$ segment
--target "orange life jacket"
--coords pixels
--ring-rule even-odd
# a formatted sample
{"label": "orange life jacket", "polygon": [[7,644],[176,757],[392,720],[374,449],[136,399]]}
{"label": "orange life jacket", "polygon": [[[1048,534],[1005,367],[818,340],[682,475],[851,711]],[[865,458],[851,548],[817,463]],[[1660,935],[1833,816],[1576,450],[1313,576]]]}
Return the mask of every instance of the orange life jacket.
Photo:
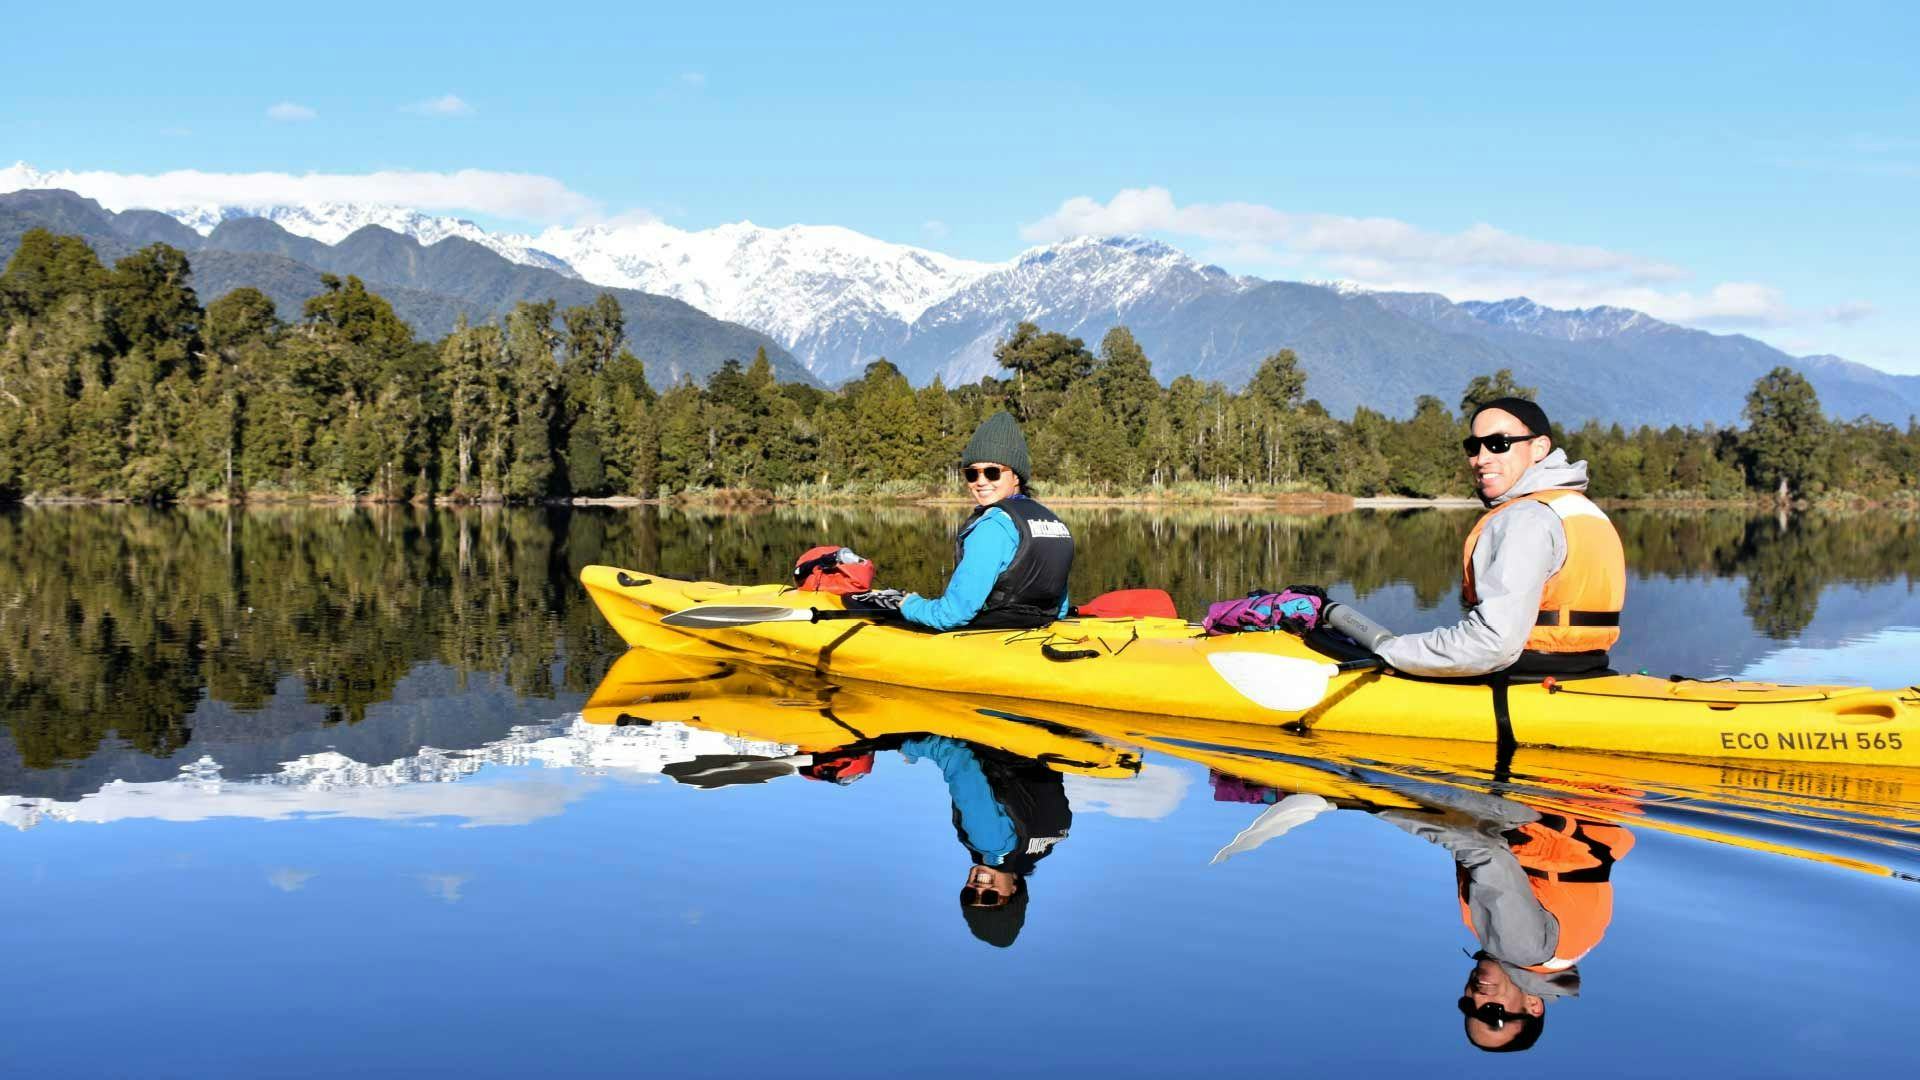
{"label": "orange life jacket", "polygon": [[1605,514],[1581,492],[1570,489],[1551,489],[1520,496],[1484,514],[1466,537],[1463,554],[1464,572],[1462,595],[1469,605],[1477,604],[1472,557],[1482,531],[1494,517],[1523,502],[1539,502],[1549,507],[1560,519],[1568,542],[1565,564],[1546,581],[1539,604],[1539,614],[1525,646],[1528,650],[1546,653],[1574,653],[1609,650],[1619,639],[1619,618],[1624,602],[1626,576],[1624,554],[1619,536]]}
{"label": "orange life jacket", "polygon": [[[1533,897],[1560,925],[1553,957],[1528,969],[1548,974],[1573,966],[1601,941],[1612,919],[1613,897],[1610,877],[1613,864],[1632,849],[1635,837],[1624,827],[1570,819],[1560,814],[1544,813],[1540,819],[1508,833],[1513,855],[1525,870]],[[1467,895],[1469,880],[1463,868],[1457,874],[1463,922],[1479,936],[1473,924]]]}

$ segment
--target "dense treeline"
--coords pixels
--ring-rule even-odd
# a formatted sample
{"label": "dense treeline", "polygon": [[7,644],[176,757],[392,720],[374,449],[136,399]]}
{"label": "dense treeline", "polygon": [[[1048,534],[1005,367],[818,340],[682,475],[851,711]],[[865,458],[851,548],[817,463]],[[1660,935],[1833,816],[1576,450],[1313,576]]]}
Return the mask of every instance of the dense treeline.
{"label": "dense treeline", "polygon": [[[1467,491],[1457,442],[1472,404],[1502,393],[1531,394],[1505,371],[1474,379],[1455,404],[1425,395],[1407,420],[1364,408],[1342,421],[1305,396],[1305,376],[1291,350],[1271,355],[1242,391],[1183,375],[1162,387],[1132,334],[1117,327],[1092,351],[1082,340],[1022,323],[995,350],[1006,377],[916,389],[884,359],[838,391],[776,381],[765,356],[727,364],[702,387],[686,382],[657,393],[628,349],[620,306],[609,296],[576,308],[523,302],[496,324],[461,326],[437,344],[424,343],[359,279],[328,277],[293,325],[282,324],[265,294],[242,287],[201,307],[183,254],[158,243],[105,268],[82,240],[38,230],[27,235],[0,279],[0,497],[132,499],[330,497],[382,500],[527,501],[559,496],[662,495],[709,489],[749,489],[795,496],[952,490],[956,456],[976,423],[997,409],[1012,410],[1029,432],[1039,482],[1077,492],[1327,492],[1428,497]],[[1564,434],[1569,453],[1594,463],[1594,492],[1603,496],[1710,498],[1852,494],[1883,499],[1920,489],[1920,426],[1827,421],[1805,379],[1783,367],[1755,383],[1744,430],[1585,427]]]}

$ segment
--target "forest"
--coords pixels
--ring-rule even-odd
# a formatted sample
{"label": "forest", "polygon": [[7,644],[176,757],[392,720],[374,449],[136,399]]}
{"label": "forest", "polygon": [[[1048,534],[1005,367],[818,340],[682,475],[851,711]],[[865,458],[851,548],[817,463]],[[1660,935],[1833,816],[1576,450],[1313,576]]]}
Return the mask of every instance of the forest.
{"label": "forest", "polygon": [[[1183,500],[1307,493],[1428,498],[1469,493],[1459,441],[1474,404],[1505,394],[1533,395],[1503,370],[1475,377],[1453,402],[1423,395],[1407,419],[1364,407],[1341,419],[1306,396],[1306,378],[1293,351],[1277,347],[1243,389],[1182,376],[1163,386],[1130,331],[1118,326],[1097,344],[1021,322],[995,348],[1002,377],[916,388],[884,358],[836,389],[776,380],[764,354],[727,363],[704,384],[651,385],[611,295],[577,306],[522,302],[497,323],[461,325],[440,341],[424,341],[357,277],[330,277],[289,324],[261,291],[241,287],[202,305],[185,253],[156,243],[105,267],[81,238],[33,230],[0,275],[0,501],[74,499],[140,502],[313,500],[503,502],[614,496],[657,498],[721,493],[779,500],[918,498],[957,492],[957,455],[977,423],[998,409],[1011,410],[1027,433],[1042,494]],[[1593,495],[1629,499],[1912,502],[1920,486],[1920,425],[1828,418],[1803,376],[1783,366],[1756,380],[1744,406],[1744,428],[1628,428],[1594,423],[1554,434],[1571,458],[1590,461]]]}

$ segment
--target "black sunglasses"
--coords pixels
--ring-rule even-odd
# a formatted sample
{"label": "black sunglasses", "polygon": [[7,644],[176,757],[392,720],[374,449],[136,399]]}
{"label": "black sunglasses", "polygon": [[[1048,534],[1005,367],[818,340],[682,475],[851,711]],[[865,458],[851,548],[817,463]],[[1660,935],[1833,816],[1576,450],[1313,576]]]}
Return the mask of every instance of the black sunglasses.
{"label": "black sunglasses", "polygon": [[1528,1013],[1520,1012],[1510,1012],[1497,1002],[1491,1001],[1475,1006],[1470,997],[1463,996],[1457,1000],[1457,1008],[1465,1016],[1481,1020],[1495,1030],[1500,1030],[1506,1022],[1516,1022],[1529,1019]]}
{"label": "black sunglasses", "polygon": [[982,477],[989,483],[997,483],[1001,477],[1003,470],[997,466],[989,465],[981,468],[969,467],[963,468],[962,473],[966,482],[971,483]]}
{"label": "black sunglasses", "polygon": [[1013,892],[1003,892],[997,888],[968,885],[962,888],[960,898],[963,906],[992,908],[1002,906],[1013,898]]}
{"label": "black sunglasses", "polygon": [[1541,436],[1530,433],[1515,435],[1498,433],[1485,436],[1470,436],[1463,439],[1461,445],[1467,456],[1477,455],[1482,445],[1489,451],[1495,454],[1504,454],[1515,445]]}

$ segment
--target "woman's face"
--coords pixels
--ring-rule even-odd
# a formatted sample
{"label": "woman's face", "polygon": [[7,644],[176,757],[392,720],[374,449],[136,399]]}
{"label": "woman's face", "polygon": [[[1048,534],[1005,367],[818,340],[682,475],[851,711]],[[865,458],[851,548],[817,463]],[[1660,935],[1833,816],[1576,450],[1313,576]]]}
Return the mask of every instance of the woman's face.
{"label": "woman's face", "polygon": [[1018,475],[1009,467],[995,462],[976,462],[965,467],[962,474],[968,490],[979,506],[986,506],[1001,501],[1015,493],[1019,487]]}

